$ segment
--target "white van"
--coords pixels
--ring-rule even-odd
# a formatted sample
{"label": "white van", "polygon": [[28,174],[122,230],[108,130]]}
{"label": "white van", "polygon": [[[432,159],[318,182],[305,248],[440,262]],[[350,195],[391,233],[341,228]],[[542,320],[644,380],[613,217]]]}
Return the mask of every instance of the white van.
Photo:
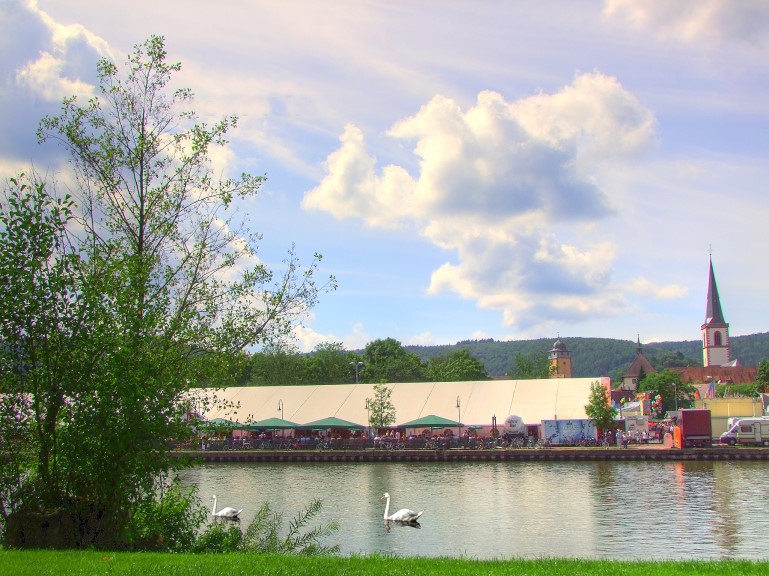
{"label": "white van", "polygon": [[764,420],[769,421],[769,416],[736,416],[727,418],[726,426],[727,430],[729,430],[740,421],[745,419],[756,420]]}
{"label": "white van", "polygon": [[732,446],[737,444],[752,445],[760,445],[769,446],[769,418],[741,418],[728,430],[721,435],[720,442]]}

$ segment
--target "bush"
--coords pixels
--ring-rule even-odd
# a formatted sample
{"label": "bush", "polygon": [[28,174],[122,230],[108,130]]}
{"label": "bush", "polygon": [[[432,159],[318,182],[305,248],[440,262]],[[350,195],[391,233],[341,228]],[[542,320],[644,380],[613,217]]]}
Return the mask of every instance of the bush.
{"label": "bush", "polygon": [[199,528],[206,519],[207,513],[196,494],[197,487],[183,489],[177,480],[165,486],[157,498],[149,499],[139,503],[128,527],[129,539],[135,549],[144,550],[163,550],[176,552],[185,551],[193,547],[198,539]]}
{"label": "bush", "polygon": [[322,545],[318,540],[338,530],[338,523],[334,521],[325,526],[317,526],[305,532],[301,532],[307,525],[322,509],[322,501],[318,499],[314,500],[290,522],[287,533],[282,537],[284,514],[272,512],[268,504],[263,504],[243,534],[238,523],[227,521],[215,521],[198,537],[196,542],[188,550],[192,552],[205,553],[245,552],[260,554],[288,554],[312,556],[327,555],[335,555],[339,553],[339,545],[330,546]]}

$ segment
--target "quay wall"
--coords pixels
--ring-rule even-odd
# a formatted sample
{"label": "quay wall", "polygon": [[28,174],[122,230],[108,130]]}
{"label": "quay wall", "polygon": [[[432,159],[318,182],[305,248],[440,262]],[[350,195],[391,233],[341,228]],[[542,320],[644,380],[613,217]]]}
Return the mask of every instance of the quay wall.
{"label": "quay wall", "polygon": [[737,448],[715,447],[713,448],[681,449],[636,448],[632,449],[569,448],[531,449],[477,450],[450,449],[446,450],[308,450],[266,450],[182,451],[173,453],[180,457],[184,456],[208,463],[251,462],[273,463],[278,462],[292,463],[333,462],[347,463],[352,462],[512,462],[573,461],[708,461],[716,460],[753,461],[769,461],[769,448]]}

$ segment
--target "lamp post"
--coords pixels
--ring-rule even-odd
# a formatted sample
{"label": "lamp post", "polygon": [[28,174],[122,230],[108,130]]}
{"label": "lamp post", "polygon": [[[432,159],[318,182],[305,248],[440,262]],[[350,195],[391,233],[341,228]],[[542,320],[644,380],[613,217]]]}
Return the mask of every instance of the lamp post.
{"label": "lamp post", "polygon": [[675,408],[676,412],[678,411],[677,394],[677,385],[674,381],[673,385],[674,389],[675,404]]}
{"label": "lamp post", "polygon": [[369,440],[371,438],[370,431],[371,433],[370,418],[370,399],[366,397],[365,406],[365,407],[367,411],[367,415],[368,435]]}
{"label": "lamp post", "polygon": [[[283,420],[284,406],[282,400],[283,399],[279,399],[278,410],[281,414],[281,420]],[[282,434],[283,437],[285,435],[285,431],[283,429]]]}
{"label": "lamp post", "polygon": [[355,383],[358,384],[359,382],[359,368],[363,366],[365,364],[361,361],[350,362],[350,366],[354,366],[355,374]]}
{"label": "lamp post", "polygon": [[[458,412],[458,421],[461,425],[461,407],[460,398],[458,395],[456,401],[456,405]],[[457,441],[458,445],[461,435],[461,426],[458,426]]]}

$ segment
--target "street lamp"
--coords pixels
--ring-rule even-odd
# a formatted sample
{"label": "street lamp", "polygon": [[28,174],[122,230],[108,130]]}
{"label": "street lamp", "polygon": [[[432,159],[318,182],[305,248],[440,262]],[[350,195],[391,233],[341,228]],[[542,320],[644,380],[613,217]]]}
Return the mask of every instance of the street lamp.
{"label": "street lamp", "polygon": [[674,389],[675,403],[675,408],[676,412],[678,411],[677,394],[677,383],[674,382],[673,385]]}
{"label": "street lamp", "polygon": [[[279,399],[278,410],[280,411],[281,415],[281,420],[283,420],[284,406],[282,400],[283,399]],[[285,434],[285,430],[282,431],[282,436],[286,435]]]}
{"label": "street lamp", "polygon": [[[456,401],[456,406],[458,410],[458,421],[461,425],[461,407],[460,398],[458,395]],[[461,426],[458,426],[457,441],[458,444],[461,436]]]}
{"label": "street lamp", "polygon": [[357,361],[353,362],[350,362],[350,366],[354,366],[355,372],[355,383],[358,384],[359,382],[359,368],[363,366],[365,364],[361,361]]}
{"label": "street lamp", "polygon": [[370,399],[366,397],[365,406],[367,413],[368,435],[369,440],[371,438],[370,431],[371,433],[370,418]]}

